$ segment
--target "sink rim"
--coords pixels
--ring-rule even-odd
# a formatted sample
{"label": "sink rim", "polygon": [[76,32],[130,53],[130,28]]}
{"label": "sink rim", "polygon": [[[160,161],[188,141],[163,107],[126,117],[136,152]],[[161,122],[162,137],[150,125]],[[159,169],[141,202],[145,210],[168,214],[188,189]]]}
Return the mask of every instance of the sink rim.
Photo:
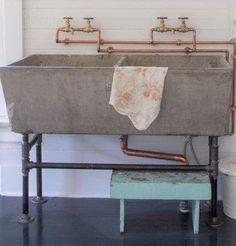
{"label": "sink rim", "polygon": [[[224,56],[217,54],[219,55],[212,55],[192,54],[188,55],[184,54],[175,54],[177,55],[169,54],[164,55],[162,54],[31,54],[15,61],[15,62],[0,67],[0,69],[56,69],[109,69],[113,68],[118,65],[117,64],[121,58],[126,57],[128,58],[131,57],[145,56],[146,57],[162,56],[177,57],[175,56],[182,57],[206,57],[210,57],[214,58],[217,57],[223,60],[224,60],[224,62],[225,66],[215,67],[184,67],[181,68],[169,67],[168,71],[169,70],[177,72],[178,71],[193,71],[191,72],[198,71],[196,72],[203,71],[220,71],[227,70],[225,71],[233,70],[233,68],[232,64],[231,64],[225,60]],[[50,65],[16,65],[19,63],[34,56],[38,57],[43,56],[51,57],[60,56],[64,56],[69,58],[73,56],[84,57],[84,56],[89,57],[89,56],[94,57],[106,57],[110,56],[117,57],[117,62],[110,66],[86,66],[81,66]],[[120,64],[121,68],[126,66],[131,67],[134,65],[130,64],[126,64],[124,65]],[[147,67],[157,67],[159,66],[145,66]],[[133,67],[137,67],[139,66],[135,66]]]}

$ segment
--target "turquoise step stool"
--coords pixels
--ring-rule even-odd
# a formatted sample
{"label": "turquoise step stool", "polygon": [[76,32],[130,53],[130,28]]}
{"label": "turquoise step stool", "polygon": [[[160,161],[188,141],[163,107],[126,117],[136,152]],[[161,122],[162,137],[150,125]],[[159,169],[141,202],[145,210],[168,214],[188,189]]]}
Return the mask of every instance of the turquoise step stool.
{"label": "turquoise step stool", "polygon": [[111,194],[111,198],[120,199],[120,233],[124,232],[125,226],[125,214],[124,199],[147,199],[170,200],[192,200],[192,221],[194,234],[198,234],[199,230],[200,204],[201,200],[211,200],[211,187],[209,178],[207,172],[169,171],[113,171],[111,181],[111,185],[110,190]]}

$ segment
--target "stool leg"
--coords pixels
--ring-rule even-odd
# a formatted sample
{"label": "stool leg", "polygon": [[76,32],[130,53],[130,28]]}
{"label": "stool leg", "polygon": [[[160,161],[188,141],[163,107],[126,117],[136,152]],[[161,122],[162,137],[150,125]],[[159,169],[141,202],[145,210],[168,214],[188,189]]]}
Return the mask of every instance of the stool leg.
{"label": "stool leg", "polygon": [[194,234],[198,234],[199,230],[199,225],[200,209],[200,202],[199,200],[195,200],[193,201],[192,202],[192,218],[193,228]]}
{"label": "stool leg", "polygon": [[125,214],[124,201],[122,198],[120,201],[120,233],[123,233],[124,232],[125,222]]}

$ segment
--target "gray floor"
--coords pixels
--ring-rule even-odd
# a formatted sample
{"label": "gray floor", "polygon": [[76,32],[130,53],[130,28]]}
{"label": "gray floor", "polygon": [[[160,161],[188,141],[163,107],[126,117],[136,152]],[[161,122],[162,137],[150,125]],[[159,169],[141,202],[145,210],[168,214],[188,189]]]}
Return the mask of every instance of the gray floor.
{"label": "gray floor", "polygon": [[[200,227],[200,235],[195,235],[192,233],[191,214],[187,215],[180,214],[178,211],[178,202],[166,201],[127,201],[126,206],[127,217],[126,224],[126,233],[122,234],[119,233],[119,201],[108,199],[76,199],[50,198],[48,202],[41,206],[31,204],[31,214],[36,216],[36,220],[30,225],[21,225],[16,223],[21,207],[21,198],[0,197],[0,246],[55,246],[72,246],[76,245],[87,246],[157,246],[161,245],[166,246],[190,246],[188,245],[201,246],[209,245],[216,246],[236,246],[236,221],[229,218],[220,213],[220,215],[224,222],[223,226],[217,230],[213,230],[205,225],[205,220],[208,215],[208,209],[206,205],[202,204],[202,209]],[[222,211],[222,206],[220,205],[220,211]]]}

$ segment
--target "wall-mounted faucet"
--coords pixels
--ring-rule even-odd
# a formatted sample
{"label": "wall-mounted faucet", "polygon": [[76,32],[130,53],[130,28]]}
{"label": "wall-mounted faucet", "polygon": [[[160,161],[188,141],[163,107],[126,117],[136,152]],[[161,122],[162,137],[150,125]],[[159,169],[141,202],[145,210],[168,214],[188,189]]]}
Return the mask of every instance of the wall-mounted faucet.
{"label": "wall-mounted faucet", "polygon": [[172,31],[172,28],[167,27],[165,23],[165,19],[166,20],[169,18],[167,17],[157,17],[158,20],[160,20],[159,25],[160,26],[151,29],[151,40],[152,44],[154,40],[153,34],[154,36],[154,32],[160,32],[162,33]]}
{"label": "wall-mounted faucet", "polygon": [[71,17],[63,17],[63,18],[65,21],[65,26],[58,29],[62,32],[71,32],[73,35],[74,31],[74,27],[73,29],[70,22],[73,18]]}
{"label": "wall-mounted faucet", "polygon": [[193,34],[193,47],[192,49],[188,47],[186,47],[186,53],[190,53],[195,50],[196,50],[197,41],[196,40],[196,30],[197,29],[193,28],[187,26],[186,21],[186,20],[190,19],[187,17],[180,17],[177,19],[181,20],[181,24],[178,28],[174,28],[174,32],[179,32],[183,33],[192,32]]}
{"label": "wall-mounted faucet", "polygon": [[88,33],[97,31],[97,29],[92,27],[91,23],[92,22],[90,21],[95,19],[92,17],[85,17],[82,19],[87,20],[87,24],[83,29],[82,27],[81,31],[86,32]]}
{"label": "wall-mounted faucet", "polygon": [[183,33],[192,31],[194,30],[193,28],[189,28],[186,23],[186,20],[190,19],[187,17],[180,17],[177,19],[181,20],[181,24],[180,27],[174,29],[174,31],[183,32]]}
{"label": "wall-mounted faucet", "polygon": [[74,34],[75,29],[72,27],[70,21],[74,18],[70,17],[63,17],[64,21],[65,19],[65,24],[64,26],[57,29],[56,36],[56,43],[60,42],[59,41],[59,34],[60,32],[64,32]]}
{"label": "wall-mounted faucet", "polygon": [[167,27],[165,23],[165,19],[166,20],[169,18],[167,17],[157,17],[158,20],[160,20],[159,26],[157,28],[153,28],[154,31],[161,32],[167,32],[171,31],[171,28]]}
{"label": "wall-mounted faucet", "polygon": [[[181,20],[181,24],[180,26],[176,28],[168,27],[166,26],[165,21],[168,18],[166,17],[159,17],[157,18],[161,21],[160,22],[159,26],[151,29],[151,44],[154,44],[154,32],[164,33],[166,32],[170,32],[172,31],[173,33],[178,32],[184,33],[191,32],[193,33],[193,43],[192,41],[193,46],[192,48],[188,47],[186,47],[186,53],[191,53],[191,52],[196,50],[196,42],[197,44],[196,37],[196,32],[195,28],[191,28],[187,26],[186,21],[187,19],[188,21],[188,17],[180,17],[177,19]],[[181,45],[181,40],[177,40],[177,45]]]}
{"label": "wall-mounted faucet", "polygon": [[[66,17],[62,18],[65,19],[65,26],[63,27],[58,28],[56,34],[56,43],[63,43],[67,44],[71,43],[97,43],[97,51],[99,51],[102,40],[101,39],[101,30],[97,28],[92,27],[91,23],[92,22],[90,21],[95,19],[92,17],[84,17],[84,21],[85,19],[87,22],[86,26],[81,28],[74,28],[72,27],[70,22],[72,19],[72,17]],[[74,34],[74,32],[79,32],[92,33],[96,32],[98,33],[97,40],[94,42],[94,40],[75,40],[77,41],[67,38],[63,40],[63,41],[59,39],[59,34],[60,32],[64,32]]]}

